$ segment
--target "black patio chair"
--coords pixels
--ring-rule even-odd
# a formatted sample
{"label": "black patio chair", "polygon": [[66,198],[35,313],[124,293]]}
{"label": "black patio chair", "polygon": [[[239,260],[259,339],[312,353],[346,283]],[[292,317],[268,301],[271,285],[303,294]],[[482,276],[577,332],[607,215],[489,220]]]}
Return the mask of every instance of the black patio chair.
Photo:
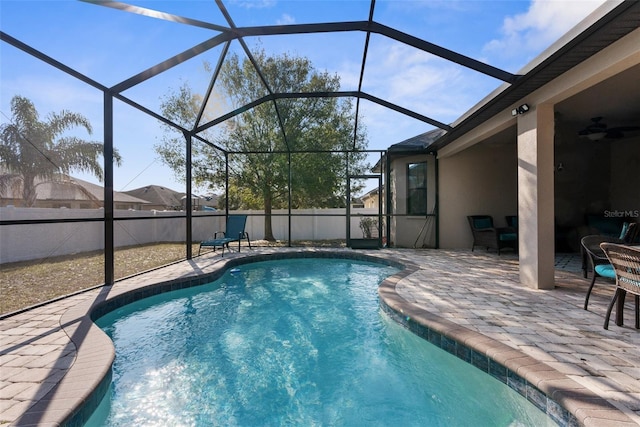
{"label": "black patio chair", "polygon": [[488,249],[496,249],[499,255],[502,249],[506,248],[510,248],[517,252],[518,244],[518,239],[517,230],[511,227],[502,227],[498,228],[494,227],[493,218],[489,215],[472,215],[467,217],[473,236],[472,252],[477,245]]}

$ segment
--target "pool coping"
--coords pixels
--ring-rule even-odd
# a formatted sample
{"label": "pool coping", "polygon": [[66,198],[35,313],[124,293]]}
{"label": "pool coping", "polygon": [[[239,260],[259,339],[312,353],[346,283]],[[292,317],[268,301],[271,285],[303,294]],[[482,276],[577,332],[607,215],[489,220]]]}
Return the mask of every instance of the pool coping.
{"label": "pool coping", "polygon": [[396,321],[412,332],[438,347],[474,366],[512,388],[561,426],[589,425],[587,420],[596,410],[599,414],[599,418],[610,420],[615,426],[623,423],[636,424],[629,417],[605,399],[548,365],[543,363],[515,348],[429,312],[406,300],[396,292],[396,285],[403,279],[419,270],[419,266],[405,261],[406,269],[384,280],[378,288],[381,308]]}
{"label": "pool coping", "polygon": [[120,283],[88,291],[86,300],[67,310],[61,317],[61,327],[76,348],[76,360],[56,385],[11,425],[66,426],[83,425],[107,391],[111,382],[111,368],[116,355],[113,343],[93,321],[105,314],[129,303],[151,296],[208,283],[222,276],[229,269],[244,264],[272,260],[298,258],[343,258],[375,262],[398,267],[401,271],[385,279],[378,287],[381,309],[392,318],[426,340],[486,372],[521,394],[556,422],[562,426],[584,425],[590,414],[596,411],[611,421],[634,423],[626,415],[601,397],[569,378],[564,374],[514,348],[431,313],[402,298],[396,291],[396,285],[404,279],[419,270],[418,266],[406,260],[398,261],[369,253],[317,248],[309,250],[284,251],[213,259],[215,269],[207,272],[191,261],[196,268],[188,274],[165,281],[124,286]]}

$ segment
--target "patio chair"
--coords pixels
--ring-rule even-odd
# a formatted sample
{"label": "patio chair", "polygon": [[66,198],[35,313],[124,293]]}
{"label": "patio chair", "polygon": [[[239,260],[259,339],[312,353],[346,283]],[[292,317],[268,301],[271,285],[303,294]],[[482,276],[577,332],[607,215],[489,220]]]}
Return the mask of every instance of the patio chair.
{"label": "patio chair", "polygon": [[517,215],[507,215],[509,216],[505,216],[505,219],[507,226],[517,230],[518,226],[518,219]]}
{"label": "patio chair", "polygon": [[584,305],[584,310],[587,310],[590,295],[594,286],[597,277],[603,277],[611,280],[615,280],[615,272],[604,252],[600,246],[603,243],[623,243],[622,239],[603,235],[591,235],[581,238],[581,248],[583,255],[584,263],[589,265],[585,269],[585,278],[586,272],[589,268],[593,271],[593,276],[586,295]]}
{"label": "patio chair", "polygon": [[229,215],[227,219],[226,231],[216,231],[213,239],[202,241],[199,247],[198,255],[200,255],[202,247],[213,247],[213,251],[215,252],[217,247],[222,247],[222,256],[224,256],[224,249],[230,250],[229,243],[237,241],[238,243],[238,252],[240,252],[242,239],[246,238],[250,249],[251,249],[251,245],[248,233],[245,230],[247,215]]}
{"label": "patio chair", "polygon": [[640,234],[640,224],[635,222],[624,222],[620,236],[620,237],[626,244],[631,244],[635,243],[637,239]]}
{"label": "patio chair", "polygon": [[616,316],[616,323],[619,327],[623,325],[623,315],[624,301],[627,293],[633,294],[635,301],[635,328],[640,330],[640,247],[636,246],[635,247],[609,243],[602,243],[601,248],[612,265],[615,272],[616,286],[616,290],[608,307],[605,319],[604,329],[608,329],[609,320],[614,303],[617,301]]}
{"label": "patio chair", "polygon": [[[635,242],[640,233],[640,224],[633,222],[625,222],[619,232],[619,235],[614,236],[601,234],[589,236],[599,236],[602,240],[598,242],[594,240],[595,245],[592,245],[594,252],[599,254],[604,261],[606,258],[598,245],[603,242],[625,244],[625,243],[629,244]],[[581,252],[583,275],[584,279],[588,277],[588,272],[589,266],[588,260],[589,256],[585,250],[583,245],[581,245]],[[593,265],[591,265],[592,270],[593,272]]]}
{"label": "patio chair", "polygon": [[499,255],[502,248],[510,248],[517,252],[518,243],[517,230],[511,227],[506,227],[498,228],[494,227],[493,218],[488,215],[472,215],[467,217],[473,236],[472,253],[476,245],[477,246],[485,247],[487,250],[492,249],[496,249]]}

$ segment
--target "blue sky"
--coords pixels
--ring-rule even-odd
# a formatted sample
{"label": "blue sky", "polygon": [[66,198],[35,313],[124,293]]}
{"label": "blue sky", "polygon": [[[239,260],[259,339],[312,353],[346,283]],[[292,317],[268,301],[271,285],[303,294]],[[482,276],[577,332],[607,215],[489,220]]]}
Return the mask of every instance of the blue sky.
{"label": "blue sky", "polygon": [[[75,1],[0,0],[0,25],[2,31],[107,86],[112,86],[216,35],[215,31],[133,14],[93,4]],[[515,73],[601,4],[602,0],[467,1],[435,0],[419,1],[377,0],[373,20],[510,72]],[[370,41],[363,91],[445,123],[451,123],[502,82],[495,80],[375,34]],[[10,101],[15,94],[32,99],[43,119],[48,113],[68,110],[84,114],[94,125],[93,135],[79,134],[83,138],[102,141],[102,93],[2,42],[0,46],[0,122],[11,120]],[[157,158],[152,146],[160,142],[162,131],[155,120],[120,102],[116,102],[114,141],[123,158],[123,165],[116,169],[114,187],[119,192],[156,183],[182,192],[184,187]],[[297,36],[276,36],[245,40],[250,47],[261,45],[268,52],[293,54],[310,58],[315,68],[340,75],[343,90],[357,90],[364,39],[362,32]],[[357,0],[333,1],[226,0],[225,5],[237,26],[246,26],[364,20],[368,18],[370,2]],[[133,100],[159,112],[160,98],[187,81],[197,93],[205,93],[209,78],[202,65],[204,60],[216,65],[221,48],[215,48],[123,93]],[[371,103],[363,102],[360,111],[369,136],[369,149],[381,149],[431,129],[429,125]],[[213,0],[131,1],[134,5],[226,26],[226,22]],[[95,178],[78,173],[73,175],[97,183]],[[240,52],[239,44],[233,43],[231,51]],[[219,106],[218,114],[229,107]]]}

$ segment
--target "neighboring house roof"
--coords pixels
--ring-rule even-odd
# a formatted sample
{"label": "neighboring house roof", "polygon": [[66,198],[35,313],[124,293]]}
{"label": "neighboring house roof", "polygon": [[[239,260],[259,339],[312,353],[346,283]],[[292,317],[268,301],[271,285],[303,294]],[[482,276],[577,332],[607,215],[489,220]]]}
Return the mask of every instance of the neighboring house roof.
{"label": "neighboring house roof", "polygon": [[[75,190],[74,197],[67,198],[67,200],[82,200],[82,193],[87,193],[92,196],[86,199],[104,201],[104,187],[73,177],[66,177],[66,181],[50,181],[39,184],[37,188],[38,199],[62,199],[58,196],[68,195],[72,195],[70,191]],[[148,204],[149,202],[143,199],[137,198],[121,192],[114,191],[114,202],[138,204]]]}
{"label": "neighboring house roof", "polygon": [[362,199],[374,198],[374,197],[378,196],[378,189],[377,187],[373,189],[364,194],[361,198]]}
{"label": "neighboring house roof", "polygon": [[128,195],[146,200],[155,205],[169,207],[182,207],[182,200],[186,193],[175,191],[171,189],[156,185],[149,185],[147,186],[124,192]]}
{"label": "neighboring house roof", "polygon": [[[36,179],[35,185],[37,197],[37,200],[49,200],[104,201],[104,187],[76,178],[64,175],[57,180],[48,180]],[[20,199],[22,190],[21,179],[15,178],[16,185],[8,185],[0,195],[4,198]],[[136,204],[148,204],[148,201],[134,197],[124,193],[114,191],[114,202]]]}
{"label": "neighboring house roof", "polygon": [[[152,206],[160,206],[169,209],[177,208],[182,210],[186,193],[173,190],[162,186],[154,185],[150,185],[125,192],[128,195],[149,201]],[[214,194],[210,195],[200,196],[193,195],[193,199],[198,199],[198,205],[201,206],[215,207],[217,204],[218,196]]]}

